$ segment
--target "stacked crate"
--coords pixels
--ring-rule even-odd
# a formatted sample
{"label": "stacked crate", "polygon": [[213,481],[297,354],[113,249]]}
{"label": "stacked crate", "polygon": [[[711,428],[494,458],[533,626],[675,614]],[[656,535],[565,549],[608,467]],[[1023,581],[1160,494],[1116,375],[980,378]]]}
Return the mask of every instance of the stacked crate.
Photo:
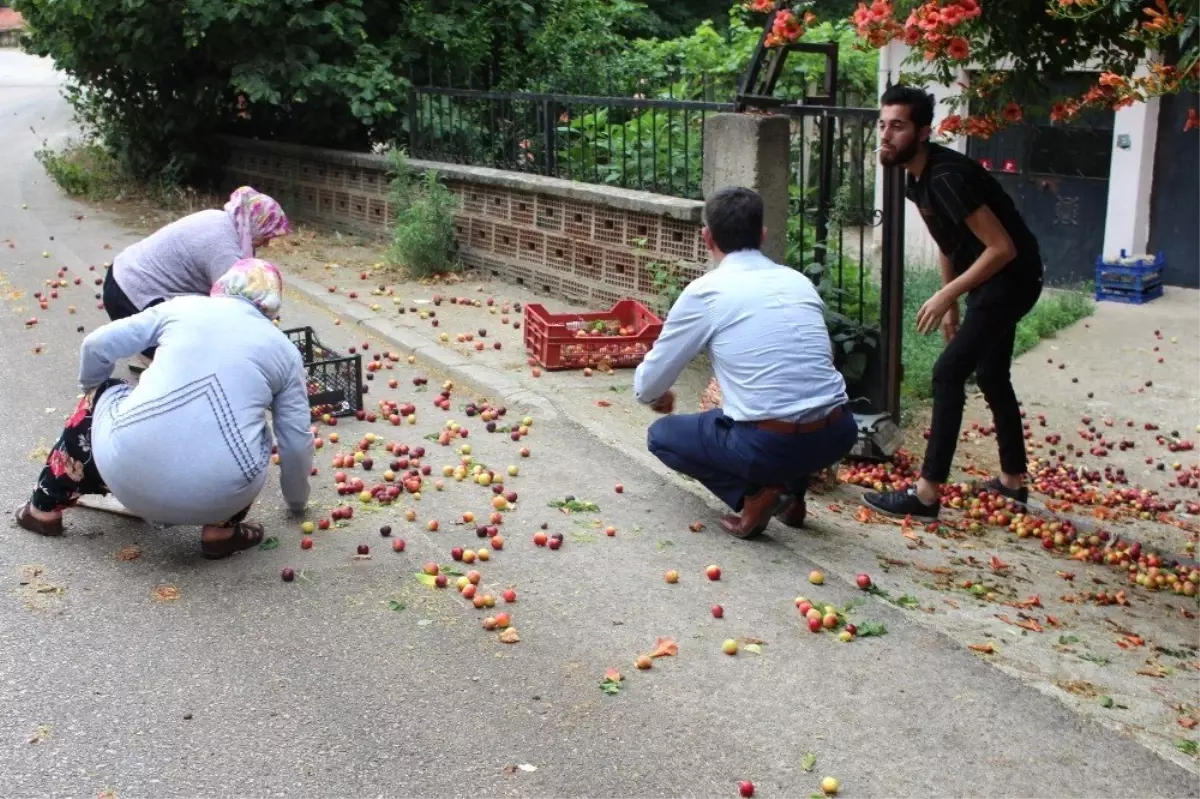
{"label": "stacked crate", "polygon": [[1166,260],[1161,252],[1156,256],[1129,257],[1125,250],[1121,250],[1120,258],[1108,261],[1098,257],[1096,265],[1095,296],[1098,301],[1111,301],[1132,304],[1145,304],[1163,295],[1163,275]]}

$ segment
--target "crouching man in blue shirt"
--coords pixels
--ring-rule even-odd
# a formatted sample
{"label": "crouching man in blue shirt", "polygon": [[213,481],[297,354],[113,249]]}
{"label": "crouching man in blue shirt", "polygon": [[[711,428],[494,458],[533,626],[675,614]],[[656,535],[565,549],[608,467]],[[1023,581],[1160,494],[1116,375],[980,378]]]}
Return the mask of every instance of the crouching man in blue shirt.
{"label": "crouching man in blue shirt", "polygon": [[[858,437],[842,375],[834,368],[832,346],[823,315],[823,303],[812,281],[797,271],[768,259],[760,250],[765,231],[762,197],[749,189],[733,187],[718,191],[705,203],[703,239],[718,266],[687,286],[669,312],[659,339],[635,373],[634,387],[638,401],[665,415],[648,428],[648,449],[666,465],[701,482],[735,512],[721,519],[726,532],[743,539],[763,532],[774,515],[790,527],[802,527],[806,514],[805,495],[811,474],[842,460]],[[674,394],[670,389],[686,365],[701,351],[708,352],[721,390],[724,407],[699,414],[673,415]]]}

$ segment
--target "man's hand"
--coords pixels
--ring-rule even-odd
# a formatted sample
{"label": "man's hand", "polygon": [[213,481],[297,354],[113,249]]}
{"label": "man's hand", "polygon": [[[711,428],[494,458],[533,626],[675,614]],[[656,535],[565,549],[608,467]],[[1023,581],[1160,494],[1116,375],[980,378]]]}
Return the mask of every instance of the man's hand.
{"label": "man's hand", "polygon": [[941,323],[941,327],[945,343],[948,344],[956,333],[959,325],[959,313],[958,304],[956,301],[951,307],[949,311],[943,318]]}
{"label": "man's hand", "polygon": [[664,394],[650,404],[651,409],[660,414],[669,414],[673,412],[675,401],[675,393],[671,390],[667,390]]}
{"label": "man's hand", "polygon": [[942,289],[935,293],[919,310],[916,320],[917,330],[922,334],[927,334],[933,331],[952,308],[956,309],[957,299],[952,292]]}

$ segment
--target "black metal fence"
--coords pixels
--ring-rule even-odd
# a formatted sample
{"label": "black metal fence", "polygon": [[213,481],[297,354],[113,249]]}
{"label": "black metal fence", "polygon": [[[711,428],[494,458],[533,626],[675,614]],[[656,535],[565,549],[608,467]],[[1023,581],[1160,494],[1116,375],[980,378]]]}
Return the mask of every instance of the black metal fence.
{"label": "black metal fence", "polygon": [[699,199],[703,171],[704,123],[709,113],[732,111],[732,103],[664,98],[565,95],[413,86],[410,90],[407,128],[409,152],[413,157],[532,173],[578,181]]}

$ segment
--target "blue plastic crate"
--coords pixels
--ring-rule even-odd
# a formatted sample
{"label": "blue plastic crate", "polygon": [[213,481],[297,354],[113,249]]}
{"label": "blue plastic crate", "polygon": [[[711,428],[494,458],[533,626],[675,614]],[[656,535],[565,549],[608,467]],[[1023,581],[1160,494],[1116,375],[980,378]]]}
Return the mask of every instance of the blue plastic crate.
{"label": "blue plastic crate", "polygon": [[1162,280],[1165,267],[1165,256],[1160,252],[1154,257],[1130,258],[1123,249],[1118,260],[1109,261],[1097,257],[1095,279],[1095,294],[1098,301],[1113,301],[1134,304],[1142,304],[1162,296],[1163,290]]}

